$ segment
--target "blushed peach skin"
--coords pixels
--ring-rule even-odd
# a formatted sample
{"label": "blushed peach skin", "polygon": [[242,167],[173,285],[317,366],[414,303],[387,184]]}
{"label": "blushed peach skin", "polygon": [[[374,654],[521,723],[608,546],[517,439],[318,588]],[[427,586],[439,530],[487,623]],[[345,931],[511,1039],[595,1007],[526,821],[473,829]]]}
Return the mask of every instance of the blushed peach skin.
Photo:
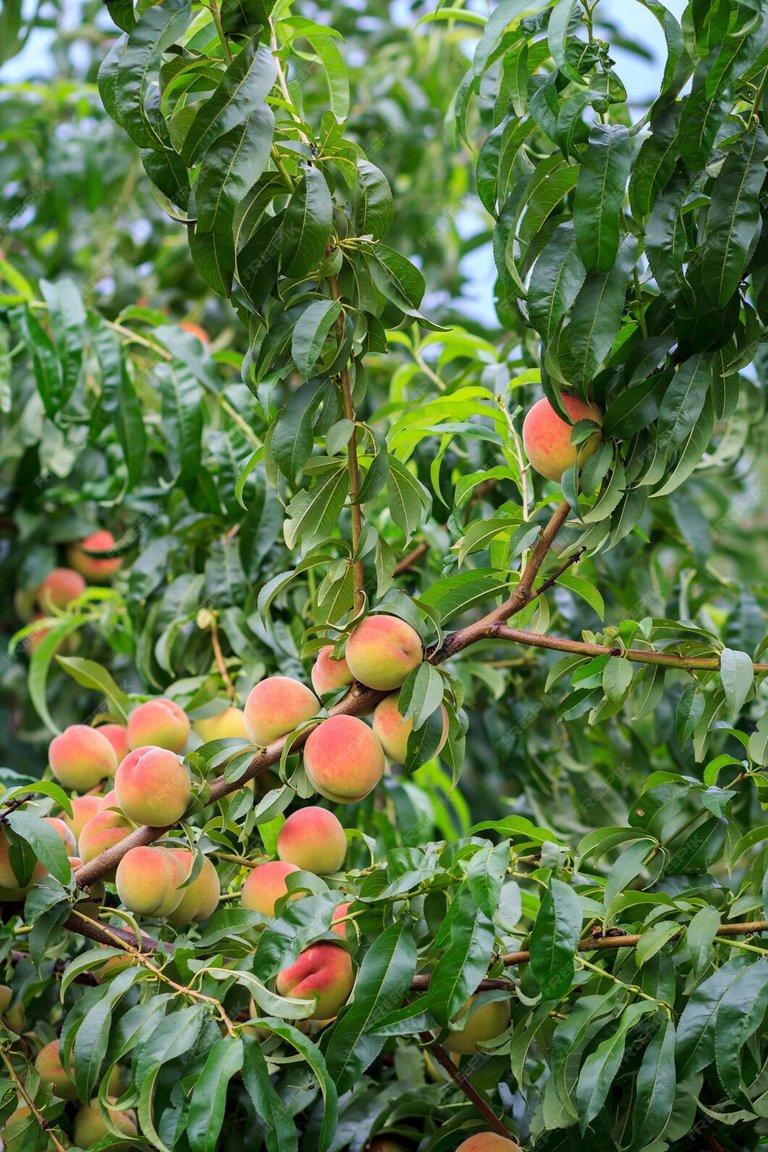
{"label": "blushed peach skin", "polygon": [[[541,475],[552,480],[559,481],[564,473],[578,458],[581,463],[597,449],[601,438],[598,432],[583,445],[578,446],[571,443],[572,426],[560,417],[547,398],[541,398],[528,412],[524,420],[522,432],[524,449],[532,468]],[[574,424],[583,420],[591,420],[602,425],[603,414],[600,408],[581,399],[573,394],[563,393],[560,398],[562,406],[572,419]]]}
{"label": "blushed peach skin", "polygon": [[68,547],[66,555],[69,565],[87,579],[99,583],[108,582],[121,566],[122,562],[120,557],[106,557],[100,558],[88,555],[87,551],[98,552],[107,552],[115,548],[115,539],[111,532],[104,530],[99,530],[79,542]]}
{"label": "blushed peach skin", "polygon": [[366,1152],[405,1152],[405,1146],[398,1142],[387,1137],[376,1137],[367,1147]]}
{"label": "blushed peach skin", "polygon": [[135,827],[122,813],[103,808],[87,821],[83,827],[78,842],[78,852],[84,864],[89,862],[130,835]]}
{"label": "blushed peach skin", "polygon": [[299,868],[321,875],[336,872],[342,867],[346,856],[347,842],[343,827],[334,814],[317,806],[309,806],[296,811],[289,816],[278,834],[277,853],[281,860],[293,864]]}
{"label": "blushed peach skin", "polygon": [[71,798],[73,814],[71,818],[66,814],[62,814],[62,819],[78,841],[84,825],[100,810],[102,796],[94,794],[85,794],[87,795]]}
{"label": "blushed peach skin", "polygon": [[97,730],[108,739],[115,751],[117,758],[119,764],[125,757],[129,751],[127,739],[127,727],[123,725],[113,723],[109,723],[100,726]]}
{"label": "blushed peach skin", "polygon": [[11,900],[22,898],[33,884],[43,878],[46,874],[46,869],[39,861],[35,864],[30,881],[26,886],[20,887],[18,878],[11,864],[8,838],[4,827],[0,827],[0,887],[5,890],[0,895],[0,899]]}
{"label": "blushed peach skin", "polygon": [[166,917],[177,908],[181,900],[182,893],[179,887],[186,877],[184,866],[176,854],[162,847],[138,846],[129,850],[119,863],[116,872],[116,885],[119,897],[124,906],[136,914],[158,917]]}
{"label": "blushed peach skin", "polygon": [[236,707],[230,706],[215,715],[194,720],[193,728],[204,744],[219,739],[232,738],[249,738],[246,729],[244,712]]}
{"label": "blushed peach skin", "polygon": [[182,708],[173,701],[164,697],[159,697],[138,705],[129,716],[127,727],[128,749],[133,750],[149,746],[159,747],[180,754],[185,747],[190,733],[190,722]]}
{"label": "blushed peach skin", "polygon": [[[206,920],[218,907],[221,889],[219,877],[213,862],[205,856],[199,873],[189,886],[180,889],[181,901],[168,918],[170,922],[176,925],[189,924]],[[191,870],[194,857],[191,851],[184,849],[169,849],[179,862],[182,868],[184,883]]]}
{"label": "blushed peach skin", "polygon": [[287,893],[286,876],[299,870],[295,865],[281,861],[275,861],[259,865],[251,870],[241,890],[241,902],[243,907],[270,916],[275,915],[275,903]]}
{"label": "blushed peach skin", "polygon": [[77,848],[76,839],[73,832],[62,818],[58,817],[44,817],[45,822],[49,824],[54,829],[64,845],[68,855],[73,855]]}
{"label": "blushed peach skin", "polygon": [[56,1095],[62,1099],[71,1101],[78,1099],[78,1093],[69,1073],[64,1067],[61,1060],[58,1041],[52,1041],[40,1050],[35,1060],[35,1066],[43,1085],[50,1084]]}
{"label": "blushed peach skin", "polygon": [[345,658],[337,659],[331,658],[334,650],[334,645],[327,645],[318,652],[316,660],[311,672],[311,678],[313,686],[318,695],[322,696],[335,692],[352,683],[352,674]]}
{"label": "blushed peach skin", "polygon": [[359,718],[338,714],[324,721],[310,733],[304,748],[304,765],[309,783],[322,796],[337,803],[353,803],[367,796],[379,782],[385,770],[384,754],[380,743],[370,728]]}
{"label": "blushed peach skin", "polygon": [[343,947],[330,943],[319,943],[308,948],[301,953],[294,964],[278,973],[276,988],[280,996],[310,1000],[317,995],[316,1007],[308,1019],[327,1020],[335,1016],[347,1001],[354,985],[354,972],[350,956]]}
{"label": "blushed peach skin", "polygon": [[508,999],[491,1001],[483,1005],[470,1014],[470,1009],[475,997],[471,997],[454,1019],[453,1024],[460,1024],[467,1019],[461,1031],[449,1033],[443,1042],[444,1047],[457,1054],[473,1055],[479,1051],[478,1045],[501,1035],[508,1028],[511,1017],[510,1005]]}
{"label": "blushed peach skin", "polygon": [[310,689],[293,678],[282,676],[275,676],[264,679],[252,689],[246,701],[244,712],[246,728],[249,737],[255,744],[264,747],[293,731],[297,727],[316,716],[320,707],[318,700]]}
{"label": "blushed peach skin", "polygon": [[118,767],[115,779],[115,792],[119,806],[128,818],[138,824],[145,824],[154,827],[165,827],[175,824],[185,813],[192,795],[191,779],[188,770],[175,753],[161,747],[142,747],[130,752]]}
{"label": "blushed peach skin", "polygon": [[[373,713],[372,724],[373,730],[389,759],[398,764],[404,764],[406,760],[408,740],[413,729],[413,718],[404,719],[399,709],[399,693],[393,693],[379,703]],[[434,755],[439,755],[447,739],[449,723],[446,708],[441,705],[443,724],[442,737]]]}
{"label": "blushed peach skin", "polygon": [[37,598],[40,605],[46,611],[53,609],[66,609],[69,604],[80,597],[86,589],[87,585],[83,576],[72,568],[55,568],[44,578],[37,590]]}
{"label": "blushed peach skin", "polygon": [[420,636],[409,624],[395,616],[380,614],[366,617],[352,632],[346,644],[345,657],[353,677],[369,688],[382,691],[390,691],[401,686],[410,672],[422,662],[424,654]]}
{"label": "blushed peach skin", "polygon": [[96,729],[82,724],[69,726],[51,741],[48,754],[50,767],[56,780],[65,787],[82,793],[94,788],[105,778],[113,776],[117,768],[117,756],[110,741]]}
{"label": "blushed peach skin", "polygon": [[353,902],[349,901],[338,905],[333,913],[330,930],[339,936],[343,939],[347,938],[348,923],[344,920]]}
{"label": "blushed peach skin", "polygon": [[465,1141],[457,1148],[457,1152],[520,1152],[519,1145],[512,1141],[492,1132],[482,1132],[474,1135]]}

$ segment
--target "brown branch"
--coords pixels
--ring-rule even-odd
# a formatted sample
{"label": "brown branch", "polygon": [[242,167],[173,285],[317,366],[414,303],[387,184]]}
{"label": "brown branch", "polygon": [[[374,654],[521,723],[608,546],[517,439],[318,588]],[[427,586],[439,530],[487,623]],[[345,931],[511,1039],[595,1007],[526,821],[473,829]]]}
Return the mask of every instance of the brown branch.
{"label": "brown branch", "polygon": [[58,1126],[50,1123],[36,1105],[14,1068],[11,1059],[4,1050],[0,1049],[0,1058],[5,1066],[15,1086],[18,1095],[22,1097],[42,1132],[46,1133],[57,1152],[66,1152],[65,1148],[53,1130]]}
{"label": "brown branch", "polygon": [[[721,657],[688,657],[673,653],[595,644],[529,632],[499,624],[491,624],[485,631],[486,638],[498,639],[529,646],[593,657],[608,655],[626,659],[634,662],[682,669],[719,670]],[[768,663],[753,663],[754,671],[760,673],[768,671]]]}
{"label": "brown branch", "polygon": [[510,1134],[483,1096],[477,1091],[463,1072],[459,1069],[443,1046],[436,1042],[432,1033],[427,1031],[420,1033],[420,1038],[433,1054],[442,1067],[446,1070],[457,1086],[473,1104],[496,1133],[508,1139]]}
{"label": "brown branch", "polygon": [[210,630],[211,634],[211,642],[217,667],[222,680],[225,686],[226,694],[230,701],[236,699],[237,693],[227,669],[222,650],[219,637],[218,626],[215,617],[211,616]]}
{"label": "brown branch", "polygon": [[399,576],[412,567],[428,549],[428,542],[422,541],[397,564],[393,571],[393,576]]}

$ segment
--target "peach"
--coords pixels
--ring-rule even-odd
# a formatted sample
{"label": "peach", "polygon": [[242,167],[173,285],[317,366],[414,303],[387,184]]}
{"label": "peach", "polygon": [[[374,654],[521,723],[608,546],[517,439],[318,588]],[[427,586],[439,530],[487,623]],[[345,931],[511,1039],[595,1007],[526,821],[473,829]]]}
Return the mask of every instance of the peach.
{"label": "peach", "polygon": [[336,715],[324,721],[310,733],[304,748],[304,766],[309,783],[319,794],[332,801],[340,803],[352,803],[362,799],[371,792],[379,782],[384,772],[385,762],[382,746],[370,728],[359,718],[343,715]]}
{"label": "peach", "polygon": [[348,913],[351,906],[352,902],[345,902],[337,906],[333,913],[331,925],[331,931],[335,933],[343,939],[347,939],[348,922],[342,922]]}
{"label": "peach", "polygon": [[467,1139],[457,1148],[457,1152],[520,1152],[519,1145],[512,1140],[491,1132],[479,1132]]}
{"label": "peach", "polygon": [[46,576],[38,587],[37,596],[41,608],[47,611],[54,609],[66,609],[70,603],[79,598],[86,589],[86,581],[80,573],[70,568],[55,568]]}
{"label": "peach", "polygon": [[[600,433],[595,433],[581,447],[571,443],[572,426],[560,417],[546,397],[536,402],[525,416],[522,432],[524,449],[532,468],[541,475],[551,480],[560,481],[563,474],[578,459],[580,463],[596,450],[601,440]],[[591,420],[601,426],[603,419],[602,409],[570,393],[563,393],[560,398],[562,406],[571,418],[574,424],[583,420]]]}
{"label": "peach", "polygon": [[272,676],[258,683],[249,694],[244,708],[246,730],[250,739],[257,745],[265,746],[293,731],[298,726],[316,716],[319,710],[319,702],[310,689],[293,678],[282,676]]}
{"label": "peach", "polygon": [[0,987],[0,1015],[5,1015],[9,1009],[13,996],[13,992],[9,985],[1,984]]}
{"label": "peach", "polygon": [[181,902],[182,894],[178,887],[187,878],[184,866],[176,854],[165,848],[152,846],[139,846],[130,849],[120,861],[116,871],[116,885],[119,898],[125,907],[139,915],[165,917],[175,910]]}
{"label": "peach", "polygon": [[405,1152],[405,1146],[400,1143],[385,1136],[386,1137],[376,1137],[367,1147],[366,1152]]}
{"label": "peach", "polygon": [[127,726],[114,723],[109,723],[100,726],[97,730],[106,737],[114,749],[119,763],[124,759],[128,752],[127,731]]}
{"label": "peach", "polygon": [[64,820],[58,817],[44,817],[44,821],[50,825],[55,831],[65,846],[68,855],[73,855],[77,848],[75,836]]}
{"label": "peach", "polygon": [[475,1054],[479,1051],[478,1044],[496,1038],[508,1028],[511,1017],[509,1000],[496,1000],[488,1002],[469,1014],[475,997],[471,997],[453,1020],[454,1024],[465,1022],[461,1031],[449,1033],[442,1043],[449,1051],[459,1054]]}
{"label": "peach", "polygon": [[290,863],[302,869],[321,875],[338,871],[343,865],[346,856],[347,842],[343,827],[334,814],[317,806],[309,806],[296,811],[287,818],[278,835],[277,842],[277,852],[280,860]]}
{"label": "peach", "polygon": [[246,729],[244,712],[232,705],[214,715],[193,720],[193,728],[204,744],[219,739],[232,738],[249,738]]}
{"label": "peach", "polygon": [[183,321],[178,325],[182,330],[195,336],[203,345],[207,346],[211,343],[209,335],[205,329],[196,323],[191,321]]}
{"label": "peach", "polygon": [[41,879],[47,874],[44,866],[38,861],[35,865],[30,879],[26,886],[20,886],[18,878],[11,863],[8,838],[5,828],[0,826],[0,885],[5,891],[0,894],[0,898],[9,901],[21,899],[33,884]]}
{"label": "peach", "polygon": [[[98,1099],[93,1099],[79,1109],[74,1118],[74,1141],[79,1147],[86,1148],[105,1139],[110,1133],[102,1115]],[[112,1126],[129,1137],[135,1137],[137,1133],[135,1114],[131,1111],[120,1111],[110,1106],[114,1102],[114,1098],[108,1098],[107,1109]],[[110,1143],[110,1152],[133,1148],[133,1142],[129,1140]]]}
{"label": "peach", "polygon": [[[265,915],[275,916],[275,903],[288,892],[285,876],[299,870],[296,865],[280,861],[275,861],[259,865],[251,870],[241,890],[241,904],[247,909],[257,911]],[[297,898],[299,894],[291,898]]]}
{"label": "peach", "polygon": [[69,565],[87,579],[99,583],[108,582],[121,566],[122,562],[121,557],[98,557],[87,554],[91,552],[109,552],[115,548],[115,539],[108,530],[99,530],[85,538],[78,543],[69,545],[66,555]]}
{"label": "peach", "polygon": [[[213,862],[204,856],[201,870],[189,886],[180,889],[181,899],[177,907],[169,916],[170,923],[182,925],[206,920],[218,907],[221,890],[219,877]],[[190,850],[174,848],[170,850],[180,863],[183,871],[182,884],[191,872],[194,857]]]}
{"label": "peach", "polygon": [[117,766],[117,757],[111,742],[96,729],[82,724],[69,725],[50,742],[49,749],[49,763],[55,779],[65,787],[81,792],[85,792],[95,787],[106,777],[114,776]]}
{"label": "peach", "polygon": [[129,716],[127,727],[128,746],[130,750],[152,746],[159,747],[180,754],[186,745],[190,731],[190,722],[182,708],[170,699],[159,697],[139,705]]}
{"label": "peach", "polygon": [[71,799],[73,813],[72,818],[63,813],[62,820],[71,831],[76,840],[78,840],[84,826],[100,809],[102,797],[96,794],[89,794]]}
{"label": "peach", "polygon": [[316,1007],[308,1019],[327,1020],[335,1016],[347,1001],[354,985],[354,973],[350,955],[343,947],[332,943],[318,943],[304,950],[293,964],[278,974],[276,984],[278,994],[285,997],[310,1000],[316,996]]}
{"label": "peach", "polygon": [[115,779],[115,789],[118,805],[128,818],[138,824],[145,824],[155,827],[171,826],[180,820],[189,805],[192,794],[191,778],[188,770],[176,754],[164,748],[150,746],[134,749],[119,765]]}
{"label": "peach", "polygon": [[62,1099],[72,1101],[78,1098],[77,1090],[72,1080],[71,1075],[64,1067],[61,1060],[58,1041],[52,1041],[40,1050],[35,1060],[35,1066],[43,1085],[51,1084],[55,1094]]}
{"label": "peach", "polygon": [[311,680],[316,693],[320,696],[335,692],[350,684],[353,678],[345,658],[335,659],[331,656],[334,650],[334,645],[328,645],[320,649],[311,672]]}
{"label": "peach", "polygon": [[29,623],[36,617],[37,601],[37,588],[24,588],[17,590],[14,594],[14,609],[16,614],[23,623]]}
{"label": "peach", "polygon": [[366,617],[355,627],[346,644],[346,660],[353,677],[369,688],[388,692],[401,686],[410,672],[422,662],[424,653],[420,636],[409,624],[395,616],[381,614]]}
{"label": "peach", "polygon": [[108,849],[119,843],[134,831],[134,825],[121,813],[102,809],[89,819],[82,828],[78,843],[78,850],[83,863],[88,863]]}
{"label": "peach", "polygon": [[[372,723],[373,730],[389,759],[398,764],[404,764],[407,757],[408,740],[413,729],[413,718],[404,719],[399,709],[399,692],[388,696],[378,704],[373,714]],[[435,752],[435,756],[441,751],[447,739],[449,723],[446,708],[441,705],[443,729],[439,745]]]}
{"label": "peach", "polygon": [[119,805],[117,799],[116,790],[112,789],[108,792],[100,797],[100,804],[99,811],[108,811],[119,810]]}
{"label": "peach", "polygon": [[13,1002],[13,991],[8,985],[0,985],[0,1016],[5,1024],[18,1034],[24,1030],[25,1022],[25,1013],[23,1004],[19,1001]]}

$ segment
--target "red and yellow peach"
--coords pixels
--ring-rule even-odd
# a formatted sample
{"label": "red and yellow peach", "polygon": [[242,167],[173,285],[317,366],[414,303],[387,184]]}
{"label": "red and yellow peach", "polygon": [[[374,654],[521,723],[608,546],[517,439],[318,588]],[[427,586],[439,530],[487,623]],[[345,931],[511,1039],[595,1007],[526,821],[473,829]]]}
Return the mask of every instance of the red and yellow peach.
{"label": "red and yellow peach", "polygon": [[139,915],[158,917],[168,917],[179,905],[182,897],[180,886],[186,878],[185,868],[177,854],[163,847],[149,846],[138,846],[129,850],[120,861],[116,871],[116,885],[119,898],[126,908]]}
{"label": "red and yellow peach", "polygon": [[55,568],[44,578],[37,590],[37,599],[42,609],[49,612],[53,609],[64,610],[71,603],[80,597],[87,587],[86,582],[82,575],[73,569],[67,568]]}
{"label": "red and yellow peach", "polygon": [[390,691],[401,686],[411,671],[422,662],[424,653],[420,636],[408,623],[393,615],[379,614],[366,617],[355,628],[348,639],[345,652],[346,660],[353,677],[369,688],[382,691]]}
{"label": "red and yellow peach", "polygon": [[[201,868],[194,880],[186,887],[180,888],[181,898],[180,902],[168,918],[174,925],[184,925],[202,921],[211,916],[218,906],[221,892],[220,880],[215,866],[208,857],[204,857]],[[170,850],[180,863],[183,871],[182,884],[191,872],[194,858],[193,853],[186,849],[175,848]]]}
{"label": "red and yellow peach", "polygon": [[456,1152],[521,1152],[519,1145],[512,1140],[491,1132],[480,1132],[470,1137],[459,1145]]}
{"label": "red and yellow peach", "polygon": [[219,739],[232,738],[249,738],[246,729],[244,712],[232,705],[214,715],[193,720],[193,728],[202,741],[206,743]]}
{"label": "red and yellow peach", "polygon": [[[522,431],[524,448],[532,468],[541,475],[551,480],[560,481],[564,472],[578,460],[582,462],[596,450],[601,440],[600,433],[595,433],[581,447],[571,443],[572,425],[561,418],[546,397],[536,402],[525,417]],[[600,408],[570,393],[563,393],[560,398],[561,404],[574,424],[584,420],[591,420],[601,426],[603,419],[603,414]]]}
{"label": "red and yellow peach", "polygon": [[130,750],[152,746],[158,747],[180,754],[185,747],[190,733],[190,722],[182,708],[172,700],[163,697],[159,697],[140,704],[130,715],[127,724],[127,742]]}
{"label": "red and yellow peach", "polygon": [[253,743],[264,747],[291,732],[300,725],[316,716],[319,710],[319,702],[312,691],[295,679],[284,676],[272,676],[258,683],[249,693],[244,710],[246,730]]}
{"label": "red and yellow peach", "polygon": [[385,761],[382,746],[370,728],[360,719],[345,715],[335,715],[324,721],[310,733],[304,748],[304,765],[308,781],[319,794],[334,802],[353,803],[362,799],[372,791],[380,781],[385,769]]}
{"label": "red and yellow peach", "polygon": [[508,1028],[511,1017],[510,1005],[508,999],[490,1001],[471,1011],[475,997],[471,997],[453,1020],[454,1024],[463,1024],[461,1031],[450,1032],[443,1042],[444,1047],[453,1053],[471,1055],[478,1053],[481,1049],[477,1046],[502,1034]]}
{"label": "red and yellow peach", "polygon": [[[80,1108],[74,1117],[74,1141],[80,1148],[87,1148],[105,1139],[110,1133],[103,1117],[98,1099],[94,1099]],[[110,1106],[115,1100],[108,1098],[107,1108],[111,1124],[128,1137],[135,1137],[137,1133],[135,1114],[131,1111],[120,1111]],[[110,1144],[110,1152],[133,1148],[133,1140],[115,1142]]]}
{"label": "red and yellow peach", "polygon": [[[388,758],[399,765],[406,762],[408,741],[413,728],[413,718],[405,719],[399,709],[399,693],[393,693],[379,703],[373,713],[372,727]],[[435,754],[436,756],[444,746],[448,736],[449,721],[446,709],[441,705],[443,728],[441,739]]]}
{"label": "red and yellow peach", "polygon": [[308,806],[294,812],[287,818],[278,835],[277,842],[277,851],[279,858],[300,868],[321,875],[336,872],[342,867],[346,856],[347,842],[343,827],[334,814],[317,806]]}
{"label": "red and yellow peach", "polygon": [[316,997],[316,1007],[308,1019],[327,1020],[335,1016],[347,1001],[354,985],[354,972],[351,958],[344,948],[336,944],[321,942],[304,950],[293,964],[279,973],[276,982],[276,989],[281,996],[307,1000]]}
{"label": "red and yellow peach", "polygon": [[290,874],[299,870],[296,865],[279,860],[258,865],[249,872],[241,891],[241,903],[244,908],[259,912],[264,915],[274,916],[276,902],[288,893],[286,877]]}
{"label": "red and yellow peach", "polygon": [[67,559],[70,566],[87,579],[99,583],[108,582],[121,566],[122,562],[121,557],[101,557],[89,555],[89,552],[98,553],[109,552],[115,548],[115,539],[108,530],[99,530],[83,539],[78,543],[70,545],[67,550]]}
{"label": "red and yellow peach", "polygon": [[176,754],[164,748],[150,746],[134,749],[119,765],[115,778],[115,791],[119,807],[128,818],[138,824],[145,824],[155,827],[171,826],[180,820],[189,805],[192,793],[191,777],[188,770]]}
{"label": "red and yellow peach", "polygon": [[352,674],[345,658],[333,659],[334,645],[327,645],[318,652],[316,660],[311,672],[312,685],[319,696],[325,695],[335,692],[352,683]]}
{"label": "red and yellow peach", "polygon": [[104,778],[113,776],[117,768],[117,756],[111,743],[99,730],[82,724],[69,725],[50,742],[49,749],[49,761],[52,772],[57,781],[65,787],[81,792],[89,791],[99,784]]}

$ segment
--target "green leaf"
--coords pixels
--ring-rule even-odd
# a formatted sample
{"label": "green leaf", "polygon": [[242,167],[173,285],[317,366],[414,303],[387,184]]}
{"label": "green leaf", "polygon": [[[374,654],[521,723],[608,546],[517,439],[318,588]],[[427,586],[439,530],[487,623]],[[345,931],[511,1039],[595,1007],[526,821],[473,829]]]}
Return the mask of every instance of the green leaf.
{"label": "green leaf", "polygon": [[274,134],[274,115],[266,105],[254,109],[246,118],[219,138],[205,154],[194,186],[196,226],[196,232],[217,232],[231,235],[236,211],[250,189],[256,182],[267,166]]}
{"label": "green leaf", "polygon": [[704,406],[712,380],[711,362],[700,354],[687,360],[678,368],[672,381],[666,391],[660,407],[657,428],[658,438],[665,448],[677,448],[684,440],[696,423]]}
{"label": "green leaf", "polygon": [[130,699],[117,684],[109,672],[96,662],[85,658],[56,656],[57,662],[79,685],[102,694],[109,703],[112,711],[116,713],[122,723],[126,722],[131,706]]}
{"label": "green leaf", "polygon": [[637,1074],[636,1096],[633,1114],[633,1147],[645,1148],[661,1137],[670,1119],[676,1096],[675,1051],[675,1027],[671,1019],[665,1015],[658,1030],[643,1054],[643,1059]]}
{"label": "green leaf", "polygon": [[189,1105],[186,1134],[192,1152],[215,1152],[224,1119],[227,1100],[227,1093],[230,1081],[242,1069],[244,1061],[243,1040],[228,1036],[220,1038],[211,1048],[204,1066],[196,1080]]}
{"label": "green leaf", "polygon": [[613,266],[619,247],[621,214],[631,163],[631,140],[627,129],[621,125],[595,124],[592,128],[576,186],[574,206],[574,228],[580,256],[587,271],[609,272]]}
{"label": "green leaf", "polygon": [[297,475],[307,462],[312,452],[314,440],[313,421],[323,393],[324,384],[315,381],[313,386],[306,386],[295,391],[279,414],[273,426],[270,446],[272,455],[282,474],[295,486]]}
{"label": "green leaf", "polygon": [[752,661],[747,653],[736,651],[725,647],[720,654],[720,673],[731,718],[734,723],[751,692],[754,679],[754,673]]}
{"label": "green leaf", "polygon": [[415,731],[422,727],[430,716],[438,710],[442,701],[445,688],[445,683],[442,676],[436,667],[424,661],[407,678],[400,690],[397,707],[405,719],[412,718]]}
{"label": "green leaf", "polygon": [[35,856],[45,867],[51,875],[62,883],[68,883],[71,873],[66,847],[53,826],[29,811],[16,810],[7,814],[6,819],[9,826],[22,839],[32,847]]}
{"label": "green leaf", "polygon": [[[338,1100],[335,1085],[329,1074],[322,1054],[315,1044],[295,1028],[285,1023],[279,1023],[271,1019],[266,1022],[272,1032],[294,1048],[309,1066],[315,1076],[323,1096],[325,1105],[322,1123],[317,1138],[317,1152],[327,1152],[336,1133],[338,1120]],[[284,1152],[281,1146],[278,1152]]]}
{"label": "green leaf", "polygon": [[749,1039],[763,1024],[768,1003],[768,957],[761,956],[754,959],[751,967],[742,972],[724,993],[718,1005],[714,1027],[715,1056],[718,1076],[728,1095],[738,1103],[743,1103],[747,1094],[741,1090],[741,1068],[742,1054]]}
{"label": "green leaf", "polygon": [[574,971],[574,959],[581,933],[583,912],[580,899],[572,887],[553,877],[542,900],[530,937],[531,971],[541,989],[544,999],[556,999],[565,994],[572,984]]}
{"label": "green leaf", "polygon": [[416,968],[417,954],[411,923],[406,920],[400,920],[383,931],[366,952],[356,979],[354,999],[340,1017],[333,1031],[325,1054],[328,1071],[341,1093],[351,1089],[379,1055],[387,1038],[376,1034],[376,1023],[391,1009],[392,1004],[401,1002],[408,991]]}
{"label": "green leaf", "polygon": [[266,1128],[266,1144],[268,1152],[298,1152],[298,1133],[289,1111],[272,1083],[266,1060],[261,1050],[262,1040],[247,1035],[243,1040],[243,1062],[242,1073],[243,1085],[257,1114],[262,1120]]}
{"label": "green leaf", "polygon": [[421,602],[438,612],[442,622],[449,620],[455,615],[468,611],[474,606],[500,594],[509,594],[509,579],[506,573],[488,568],[469,571],[442,578],[429,585],[420,598]]}
{"label": "green leaf", "polygon": [[603,670],[602,679],[602,687],[608,700],[612,702],[621,702],[625,697],[632,683],[633,671],[631,664],[627,660],[617,657],[611,657]]}
{"label": "green leaf", "polygon": [[721,1001],[747,968],[752,964],[752,957],[743,953],[730,959],[699,985],[689,998],[679,1019],[675,1048],[678,1079],[682,1080],[699,1072],[715,1059],[716,1016]]}
{"label": "green leaf", "polygon": [[354,222],[358,236],[370,235],[378,241],[386,234],[392,223],[394,209],[391,189],[387,178],[381,170],[367,160],[357,159],[357,179],[355,187],[355,211]]}
{"label": "green leaf", "polygon": [[136,982],[145,978],[147,974],[135,966],[118,973],[105,987],[98,989],[102,994],[91,1004],[74,1037],[72,1052],[73,1078],[82,1099],[87,1101],[92,1097],[99,1078],[99,1072],[106,1053],[116,1007],[119,1001]]}
{"label": "green leaf", "polygon": [[323,475],[310,489],[297,492],[286,508],[286,520],[284,526],[284,535],[288,549],[293,549],[300,540],[305,549],[317,540],[331,535],[338,522],[348,491],[348,476],[346,468],[336,468]]}
{"label": "green leaf", "polygon": [[375,248],[371,271],[374,282],[385,297],[407,314],[419,318],[418,309],[424,296],[425,288],[424,277],[417,267],[395,250],[379,243]]}
{"label": "green leaf", "polygon": [[528,295],[528,308],[531,321],[545,342],[551,340],[556,332],[562,319],[575,302],[586,278],[586,270],[580,257],[575,232],[571,223],[558,225],[535,263],[531,276]]}
{"label": "green leaf", "polygon": [[559,70],[565,74],[570,79],[580,84],[584,83],[581,75],[570,63],[567,57],[567,51],[571,21],[577,0],[558,0],[550,16],[547,33],[547,42],[552,58]]}
{"label": "green leaf", "polygon": [[628,284],[628,278],[635,263],[638,244],[632,236],[625,236],[621,243],[615,265],[608,271],[594,271],[589,273],[572,307],[570,324],[566,333],[573,360],[574,381],[581,386],[589,386],[609,353],[619,330]]}
{"label": "green leaf", "polygon": [[420,527],[429,513],[431,506],[431,501],[428,491],[414,475],[395,456],[389,456],[386,482],[389,508],[393,520],[409,538]]}
{"label": "green leaf", "polygon": [[644,1003],[629,1004],[620,1017],[618,1026],[612,1034],[604,1040],[585,1059],[580,1072],[576,1093],[576,1099],[582,1133],[603,1108],[612,1084],[619,1070],[625,1052],[627,1032],[645,1015],[656,1010],[654,1004]]}
{"label": "green leaf", "polygon": [[333,207],[327,182],[321,170],[311,165],[303,169],[303,179],[293,194],[285,214],[282,236],[281,263],[283,274],[296,279],[306,276],[323,262],[331,235],[333,212]]}
{"label": "green leaf", "polygon": [[493,954],[495,933],[492,922],[475,904],[469,893],[460,899],[459,914],[455,916],[450,935],[450,943],[438,960],[432,972],[427,998],[428,1009],[442,1026],[447,1026],[462,1007],[486,974]]}
{"label": "green leaf", "polygon": [[768,153],[768,138],[762,128],[757,127],[742,138],[739,149],[728,153],[713,185],[703,247],[702,280],[708,297],[714,307],[723,308],[738,287],[744,273],[751,247],[761,228],[760,195],[767,176],[765,163]]}
{"label": "green leaf", "polygon": [[195,105],[196,111],[179,150],[188,168],[199,162],[214,142],[260,108],[273,86],[277,75],[276,63],[270,49],[259,46],[257,36],[246,43],[225,71],[212,95]]}
{"label": "green leaf", "polygon": [[696,67],[691,94],[684,98],[678,133],[678,142],[681,156],[691,173],[696,173],[702,169],[708,160],[718,131],[730,106],[727,76],[721,76],[713,89],[709,83],[709,74],[714,71],[718,53],[714,52]]}
{"label": "green leaf", "polygon": [[57,402],[60,407],[66,404],[78,382],[82,362],[86,315],[79,290],[71,280],[63,279],[53,284],[41,278],[40,288],[46,302],[54,338],[61,378],[61,388]]}
{"label": "green leaf", "polygon": [[322,352],[323,347],[341,312],[341,301],[325,300],[315,300],[302,312],[293,329],[291,348],[291,354],[297,369],[305,381],[309,379]]}
{"label": "green leaf", "polygon": [[677,462],[662,488],[652,493],[654,497],[666,496],[675,490],[688,478],[702,458],[711,438],[714,424],[714,406],[711,394],[709,391],[705,399],[704,406],[697,420],[680,446]]}

